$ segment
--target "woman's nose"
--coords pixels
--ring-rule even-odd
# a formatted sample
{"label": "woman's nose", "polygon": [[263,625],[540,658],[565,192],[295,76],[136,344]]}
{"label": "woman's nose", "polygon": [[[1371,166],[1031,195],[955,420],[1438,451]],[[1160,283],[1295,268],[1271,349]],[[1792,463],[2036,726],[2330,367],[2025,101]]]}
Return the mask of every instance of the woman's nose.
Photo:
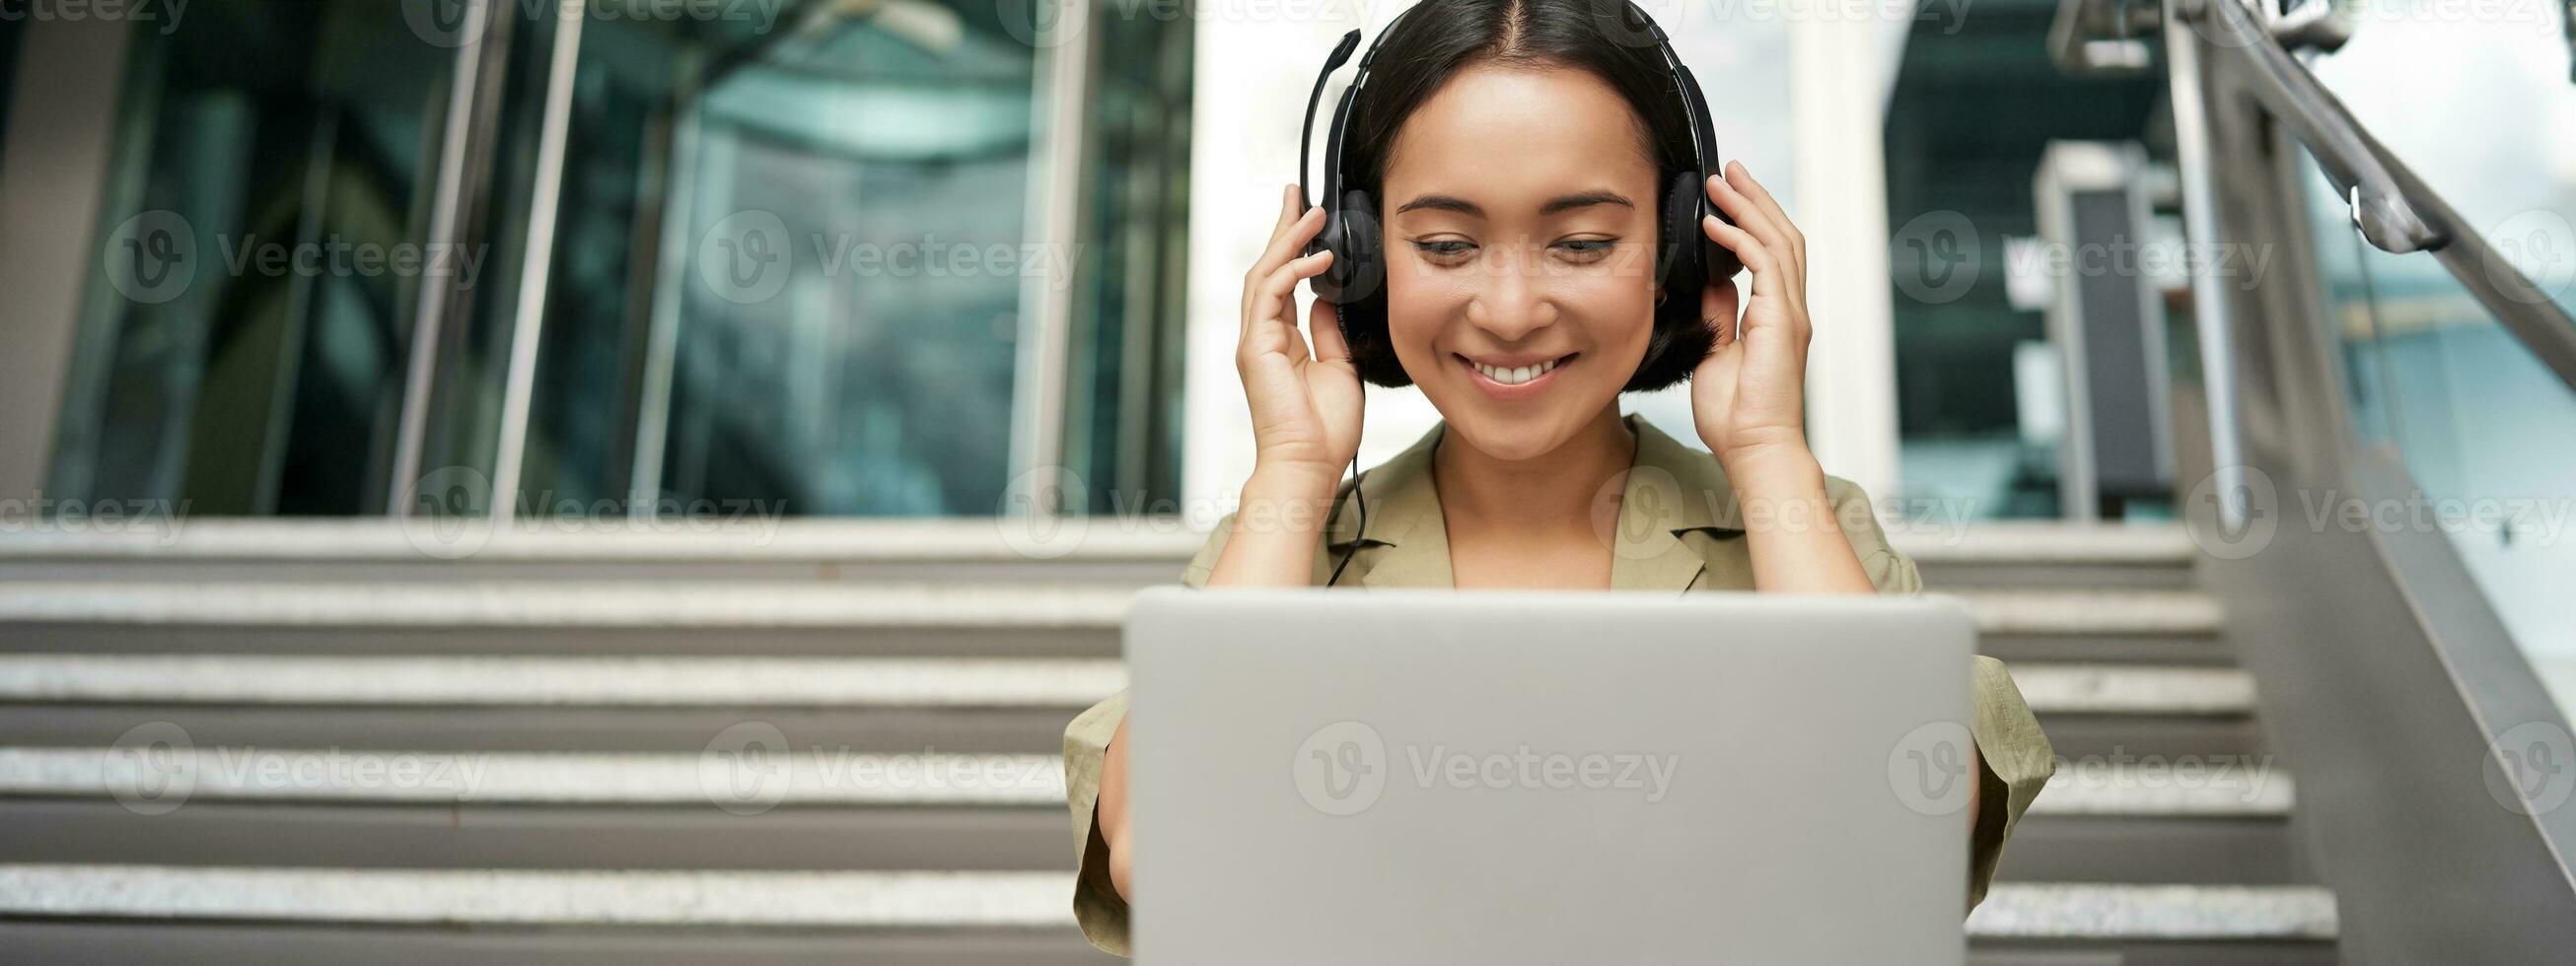
{"label": "woman's nose", "polygon": [[1488,270],[1479,294],[1469,302],[1468,320],[1503,341],[1515,341],[1554,322],[1557,314],[1550,278],[1525,246],[1498,246],[1504,250],[1487,259]]}

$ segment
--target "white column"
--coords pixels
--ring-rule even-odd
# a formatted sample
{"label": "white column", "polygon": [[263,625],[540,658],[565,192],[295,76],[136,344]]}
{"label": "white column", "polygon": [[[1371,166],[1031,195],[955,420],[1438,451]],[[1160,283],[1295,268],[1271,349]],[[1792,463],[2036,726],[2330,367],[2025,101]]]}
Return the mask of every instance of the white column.
{"label": "white column", "polygon": [[0,499],[29,500],[45,487],[78,331],[83,297],[105,255],[98,234],[98,211],[112,167],[111,151],[130,25],[106,21],[33,20],[25,25],[2,151],[8,162],[0,182],[0,290],[8,301],[0,311],[0,410]]}
{"label": "white column", "polygon": [[1808,298],[1814,329],[1808,380],[1809,439],[1827,473],[1853,480],[1878,499],[1896,495],[1899,465],[1882,125],[1886,93],[1882,75],[1887,61],[1882,24],[1869,18],[1803,18],[1789,23],[1792,128],[1796,207],[1793,214],[1810,243]]}
{"label": "white column", "polygon": [[[1232,359],[1239,343],[1242,279],[1264,246],[1278,215],[1283,187],[1297,179],[1300,126],[1315,77],[1342,33],[1363,28],[1363,50],[1409,2],[1381,2],[1329,5],[1319,17],[1207,18],[1197,23],[1193,117],[1183,479],[1184,512],[1196,526],[1208,526],[1232,506],[1255,458],[1247,401]],[[1392,456],[1427,431],[1439,416],[1417,389],[1390,390],[1369,386],[1360,458],[1364,469]],[[1334,101],[1355,70],[1356,54],[1328,86],[1318,120],[1310,176],[1320,191],[1323,144]],[[1295,293],[1301,328],[1312,297],[1301,284]]]}

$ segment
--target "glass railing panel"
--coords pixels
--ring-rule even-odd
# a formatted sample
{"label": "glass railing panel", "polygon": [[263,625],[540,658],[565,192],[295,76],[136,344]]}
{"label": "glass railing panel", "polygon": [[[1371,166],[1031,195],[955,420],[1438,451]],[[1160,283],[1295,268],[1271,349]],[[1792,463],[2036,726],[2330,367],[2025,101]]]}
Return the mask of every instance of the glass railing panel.
{"label": "glass railing panel", "polygon": [[2567,606],[2569,588],[2576,588],[2576,392],[2543,365],[2431,255],[2390,255],[2368,245],[2350,226],[2344,201],[2311,163],[2307,179],[2328,327],[2342,345],[2349,399],[2362,442],[2394,451],[2422,490],[2422,500],[2393,504],[2361,503],[2350,493],[2278,493],[2284,526],[2436,529],[2447,535],[2562,709],[2576,706],[2576,607]]}
{"label": "glass railing panel", "polygon": [[2463,3],[2452,0],[2344,0],[2335,5],[2353,23],[2353,38],[2338,51],[2307,57],[2308,66],[2359,122],[2455,209],[2466,222],[2458,230],[2475,232],[2557,304],[2576,314],[2576,83],[2571,83],[2570,43],[2554,1]]}

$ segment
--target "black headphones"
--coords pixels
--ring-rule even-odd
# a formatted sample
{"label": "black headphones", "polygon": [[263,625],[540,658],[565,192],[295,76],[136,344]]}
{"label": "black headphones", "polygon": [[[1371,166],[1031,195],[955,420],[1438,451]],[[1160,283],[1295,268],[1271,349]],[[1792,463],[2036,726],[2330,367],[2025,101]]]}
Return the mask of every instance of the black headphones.
{"label": "black headphones", "polygon": [[[1324,224],[1302,254],[1330,251],[1335,255],[1325,270],[1307,281],[1315,296],[1336,306],[1346,341],[1355,316],[1383,311],[1385,270],[1378,202],[1366,189],[1346,189],[1345,146],[1350,112],[1380,46],[1404,19],[1435,0],[1420,0],[1393,20],[1361,59],[1356,74],[1339,99],[1328,134],[1325,178],[1320,203],[1325,209]],[[1681,61],[1663,30],[1632,0],[1618,0],[1653,39],[1675,83],[1676,92],[1689,118],[1693,152],[1692,169],[1672,172],[1660,212],[1656,275],[1657,286],[1686,293],[1684,305],[1695,314],[1699,291],[1713,280],[1731,279],[1742,267],[1734,252],[1708,239],[1700,226],[1703,217],[1712,215],[1733,224],[1707,197],[1706,180],[1721,170],[1711,116],[1696,77]],[[1310,207],[1320,202],[1308,196],[1308,163],[1315,115],[1329,76],[1348,61],[1363,33],[1355,29],[1342,36],[1319,74],[1308,103],[1301,133],[1298,182],[1301,200]],[[1352,494],[1359,507],[1359,531],[1325,585],[1333,586],[1365,540],[1367,509],[1358,482],[1364,478],[1354,457]],[[1342,509],[1338,500],[1327,519],[1327,535]]]}
{"label": "black headphones", "polygon": [[[1688,305],[1697,306],[1697,292],[1712,280],[1732,278],[1742,266],[1732,251],[1708,239],[1700,228],[1701,217],[1712,215],[1733,223],[1708,200],[1704,182],[1721,170],[1710,113],[1696,77],[1680,60],[1662,29],[1632,0],[1618,0],[1652,38],[1667,67],[1690,123],[1694,169],[1670,173],[1660,217],[1656,274],[1657,286],[1688,293]],[[1367,310],[1382,303],[1385,267],[1378,201],[1365,189],[1346,189],[1345,148],[1350,113],[1381,44],[1405,18],[1434,0],[1422,0],[1396,17],[1360,61],[1356,74],[1338,101],[1327,137],[1327,162],[1321,197],[1305,203],[1325,207],[1324,224],[1303,254],[1332,251],[1335,258],[1308,283],[1315,296],[1344,309],[1340,316],[1347,335],[1354,306]],[[1345,33],[1324,66],[1311,93],[1301,136],[1299,185],[1302,200],[1310,183],[1307,172],[1313,124],[1326,82],[1356,48],[1362,31]]]}

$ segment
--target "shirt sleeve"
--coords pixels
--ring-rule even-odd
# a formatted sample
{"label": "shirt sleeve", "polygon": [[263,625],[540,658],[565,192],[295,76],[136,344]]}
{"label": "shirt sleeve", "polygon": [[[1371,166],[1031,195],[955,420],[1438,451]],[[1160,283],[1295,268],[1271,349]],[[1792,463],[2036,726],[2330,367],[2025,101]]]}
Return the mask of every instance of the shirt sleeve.
{"label": "shirt sleeve", "polygon": [[[2031,802],[2055,771],[2054,750],[2001,660],[1979,654],[1973,658],[1970,732],[1979,755],[1979,809],[1972,832],[1967,905],[1971,911],[1987,893],[2007,840]],[[1925,590],[1916,563],[1889,543],[1862,489],[1848,481],[1829,477],[1828,491],[1839,520],[1875,587],[1883,594],[1914,594]]]}
{"label": "shirt sleeve", "polygon": [[[1109,874],[1106,845],[1097,828],[1099,785],[1106,751],[1129,708],[1129,692],[1122,691],[1080,713],[1067,727],[1063,742],[1066,792],[1077,849],[1077,875],[1072,903],[1077,921],[1088,940],[1098,949],[1121,956],[1132,956],[1130,937],[1130,906],[1118,893]],[[1232,513],[1220,520],[1208,539],[1184,569],[1181,584],[1202,588],[1233,527]]]}

